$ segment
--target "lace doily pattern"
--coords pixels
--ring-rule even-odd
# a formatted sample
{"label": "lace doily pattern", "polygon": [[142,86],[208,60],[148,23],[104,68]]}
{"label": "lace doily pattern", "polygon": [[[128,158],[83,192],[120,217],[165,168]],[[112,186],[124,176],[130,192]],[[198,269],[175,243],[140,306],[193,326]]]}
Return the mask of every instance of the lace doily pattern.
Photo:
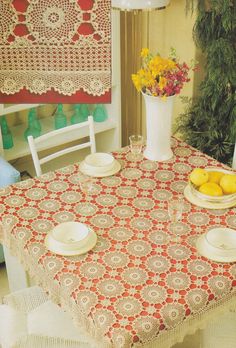
{"label": "lace doily pattern", "polygon": [[55,0],[13,1],[3,0],[0,4],[1,17],[0,22],[0,58],[1,62],[0,73],[0,92],[9,95],[14,94],[25,88],[32,93],[40,95],[53,89],[61,94],[69,96],[81,90],[95,96],[100,96],[110,90],[111,86],[111,37],[110,0],[89,1],[65,0]]}
{"label": "lace doily pattern", "polygon": [[[211,228],[222,226],[236,228],[236,208],[221,210],[208,210],[191,204],[185,199],[183,216],[178,226],[181,237],[181,243],[173,244],[168,241],[172,234],[171,225],[168,218],[168,200],[184,191],[190,171],[204,161],[209,166],[225,167],[223,165],[181,142],[173,138],[172,147],[175,156],[169,161],[158,163],[144,159],[133,163],[128,147],[113,154],[122,164],[122,170],[114,176],[96,179],[95,189],[89,200],[80,190],[78,179],[78,165],[72,165],[36,178],[21,182],[0,190],[0,209],[3,226],[2,237],[4,242],[42,286],[48,291],[54,301],[70,312],[78,326],[84,326],[97,341],[97,348],[163,347],[168,348],[186,334],[200,328],[202,323],[236,302],[236,263],[216,263],[198,254],[195,245],[197,238]],[[99,238],[94,249],[83,255],[69,257],[56,255],[48,250],[44,244],[45,237],[52,228],[59,223],[74,220],[82,222],[93,228]],[[172,184],[181,182],[178,188]]]}

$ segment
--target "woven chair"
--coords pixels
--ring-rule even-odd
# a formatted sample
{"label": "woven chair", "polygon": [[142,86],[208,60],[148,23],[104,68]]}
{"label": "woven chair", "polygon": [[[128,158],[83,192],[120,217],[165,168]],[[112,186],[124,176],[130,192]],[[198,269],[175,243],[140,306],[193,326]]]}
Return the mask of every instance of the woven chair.
{"label": "woven chair", "polygon": [[58,306],[51,302],[41,288],[35,286],[18,291],[4,297],[2,302],[5,304],[0,305],[0,347],[5,348],[96,348],[95,342],[91,338],[75,327],[69,315]]}
{"label": "woven chair", "polygon": [[223,314],[216,320],[212,322],[203,330],[202,335],[202,348],[236,348],[236,313],[232,311],[233,312],[227,312]]}

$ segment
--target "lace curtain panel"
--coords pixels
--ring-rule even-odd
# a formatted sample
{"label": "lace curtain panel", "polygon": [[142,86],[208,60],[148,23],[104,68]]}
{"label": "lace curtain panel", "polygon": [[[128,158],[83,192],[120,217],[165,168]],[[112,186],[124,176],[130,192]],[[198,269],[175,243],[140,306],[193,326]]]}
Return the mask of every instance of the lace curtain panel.
{"label": "lace curtain panel", "polygon": [[110,13],[111,9],[110,0],[5,0],[0,0],[0,89],[1,95],[13,96],[23,91],[25,95],[44,96],[51,92],[55,94],[55,92],[63,97],[73,97],[79,91],[90,96],[97,98],[106,96],[107,102],[110,98],[111,82],[111,24]]}

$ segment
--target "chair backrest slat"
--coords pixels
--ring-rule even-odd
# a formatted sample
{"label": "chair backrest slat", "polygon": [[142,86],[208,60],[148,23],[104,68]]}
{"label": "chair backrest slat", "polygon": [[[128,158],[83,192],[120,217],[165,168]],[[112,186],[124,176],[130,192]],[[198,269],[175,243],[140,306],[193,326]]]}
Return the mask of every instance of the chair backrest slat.
{"label": "chair backrest slat", "polygon": [[73,146],[56,152],[56,153],[51,154],[39,160],[40,164],[43,164],[61,156],[65,154],[73,152],[77,150],[83,149],[91,146],[91,142],[86,142],[88,143],[85,143]]}
{"label": "chair backrest slat", "polygon": [[[95,136],[94,131],[94,124],[93,117],[89,115],[88,121],[81,123],[69,126],[56,130],[50,132],[39,137],[35,139],[31,136],[28,137],[28,142],[32,157],[37,177],[42,174],[41,164],[46,163],[58,157],[71,152],[82,149],[90,147],[90,152],[92,153],[96,152]],[[89,133],[89,141],[81,144],[70,146],[62,150],[57,151],[52,154],[46,156],[39,159],[38,153],[40,150],[40,145],[43,144],[48,140],[56,137],[60,137],[61,135],[68,134],[82,128],[88,127],[89,132],[85,134],[85,138]],[[82,137],[77,137],[80,138]]]}

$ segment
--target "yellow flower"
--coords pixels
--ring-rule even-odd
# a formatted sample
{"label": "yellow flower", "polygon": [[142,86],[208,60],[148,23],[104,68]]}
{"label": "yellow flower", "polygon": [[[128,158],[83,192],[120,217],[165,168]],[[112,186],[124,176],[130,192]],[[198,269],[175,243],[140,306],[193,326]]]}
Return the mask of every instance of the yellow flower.
{"label": "yellow flower", "polygon": [[147,48],[143,48],[141,51],[141,56],[142,58],[146,58],[149,54],[149,49]]}
{"label": "yellow flower", "polygon": [[152,75],[154,78],[164,73],[164,72],[173,70],[176,66],[176,63],[173,61],[169,59],[161,58],[160,56],[156,56],[152,58],[148,64],[148,67],[151,71]]}
{"label": "yellow flower", "polygon": [[154,85],[155,83],[155,79],[152,75],[150,71],[148,70],[141,69],[139,72],[140,74],[142,86],[146,86],[149,87]]}
{"label": "yellow flower", "polygon": [[166,59],[166,65],[168,70],[171,70],[175,68],[176,66],[176,62],[170,59]]}
{"label": "yellow flower", "polygon": [[138,91],[141,91],[142,87],[141,80],[140,76],[137,74],[132,74],[132,80],[134,84],[134,85]]}
{"label": "yellow flower", "polygon": [[167,83],[167,79],[164,77],[160,77],[158,85],[161,91],[164,87],[165,87]]}

